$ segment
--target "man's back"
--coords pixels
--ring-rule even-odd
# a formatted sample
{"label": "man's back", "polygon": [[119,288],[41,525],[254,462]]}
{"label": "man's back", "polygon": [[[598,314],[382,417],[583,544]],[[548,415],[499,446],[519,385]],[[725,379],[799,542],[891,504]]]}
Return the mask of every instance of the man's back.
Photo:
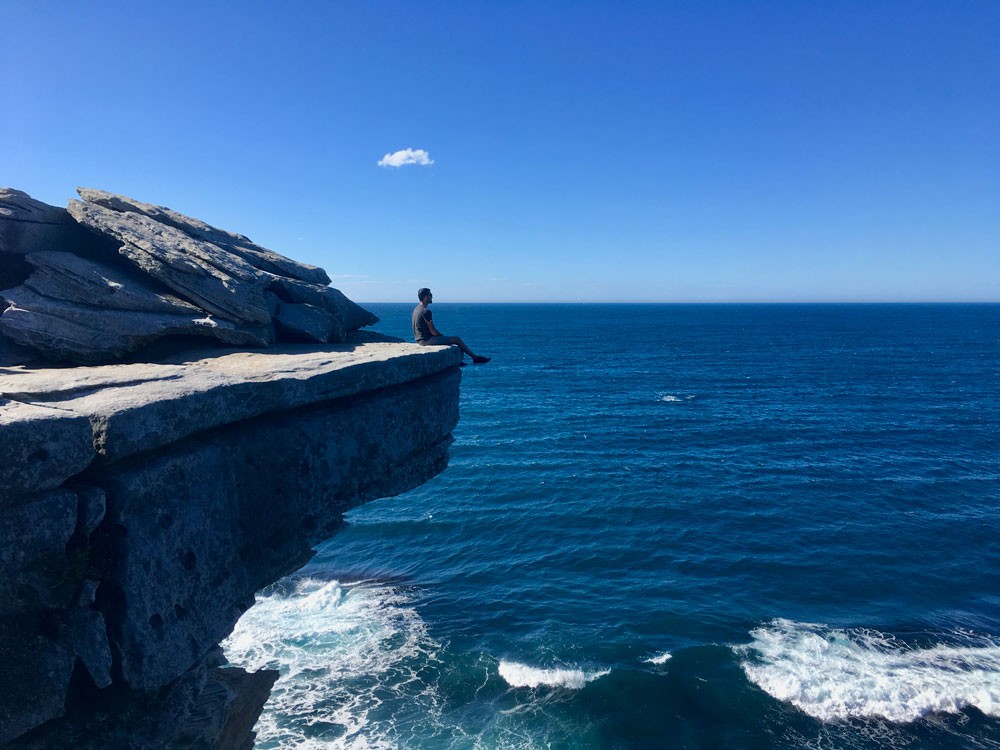
{"label": "man's back", "polygon": [[428,307],[421,303],[414,308],[412,315],[412,323],[414,340],[419,343],[430,339],[432,335],[428,323],[432,318],[432,313]]}

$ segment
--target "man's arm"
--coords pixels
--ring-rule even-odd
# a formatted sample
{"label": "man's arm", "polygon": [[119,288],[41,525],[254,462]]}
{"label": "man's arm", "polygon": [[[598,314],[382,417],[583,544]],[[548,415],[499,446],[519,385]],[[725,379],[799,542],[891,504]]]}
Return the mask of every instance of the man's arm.
{"label": "man's arm", "polygon": [[436,328],[433,321],[432,315],[430,310],[427,310],[424,314],[424,319],[428,326],[428,330],[432,336],[439,336],[443,335]]}

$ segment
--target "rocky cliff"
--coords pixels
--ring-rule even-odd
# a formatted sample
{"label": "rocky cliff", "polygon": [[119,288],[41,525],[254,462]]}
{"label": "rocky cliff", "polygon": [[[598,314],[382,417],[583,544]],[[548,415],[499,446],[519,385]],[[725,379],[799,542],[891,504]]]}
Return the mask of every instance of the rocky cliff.
{"label": "rocky cliff", "polygon": [[[414,346],[356,330],[374,317],[324,284],[325,274],[172,211],[93,191],[80,191],[85,200],[66,215],[40,206],[32,221],[0,225],[1,298],[6,300],[0,331],[8,340],[0,375],[0,744],[15,747],[238,748],[252,745],[251,728],[276,676],[272,673],[247,674],[222,664],[217,647],[261,588],[304,564],[314,545],[336,533],[346,509],[413,488],[444,469],[457,416],[460,354],[455,348]],[[135,323],[149,317],[211,320],[209,339],[230,346],[191,350],[190,330]],[[53,235],[77,250],[52,249]],[[93,322],[101,318],[111,330],[103,338]]]}

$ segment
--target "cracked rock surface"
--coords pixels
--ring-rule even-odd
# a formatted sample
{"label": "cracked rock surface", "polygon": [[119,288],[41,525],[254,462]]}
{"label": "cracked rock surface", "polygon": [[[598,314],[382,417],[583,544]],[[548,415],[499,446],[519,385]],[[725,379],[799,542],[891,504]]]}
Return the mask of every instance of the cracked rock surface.
{"label": "cracked rock surface", "polygon": [[0,188],[0,356],[10,360],[12,350],[22,361],[27,350],[47,361],[92,364],[119,361],[164,340],[185,340],[195,337],[224,345],[265,347],[282,340],[327,343],[346,341],[359,329],[376,323],[377,318],[328,285],[330,278],[323,269],[288,258],[246,238],[169,209],[96,189],[78,188],[81,200],[70,200],[68,210],[42,203],[21,191]]}

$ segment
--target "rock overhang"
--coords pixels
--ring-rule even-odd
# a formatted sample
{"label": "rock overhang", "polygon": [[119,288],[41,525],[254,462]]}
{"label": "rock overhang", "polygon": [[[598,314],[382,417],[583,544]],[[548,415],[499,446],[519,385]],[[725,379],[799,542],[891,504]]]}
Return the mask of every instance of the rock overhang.
{"label": "rock overhang", "polygon": [[167,208],[84,187],[68,211],[41,203],[20,191],[0,188],[0,350],[0,590],[0,650],[7,666],[0,683],[0,745],[35,728],[23,748],[78,746],[95,750],[190,746],[196,734],[213,746],[222,722],[234,722],[245,739],[276,675],[219,669],[212,652],[260,588],[304,564],[316,544],[335,533],[350,507],[410,490],[444,470],[458,415],[461,353],[455,347],[423,347],[362,330],[378,318],[330,286],[325,270],[295,261],[237,235]]}
{"label": "rock overhang", "polygon": [[103,465],[169,445],[196,433],[242,422],[259,416],[332,401],[413,382],[459,365],[462,356],[456,347],[424,347],[372,333],[360,333],[353,342],[323,345],[281,344],[265,349],[198,349],[153,362],[52,368],[0,367],[0,499],[6,501],[59,486],[92,464]]}

